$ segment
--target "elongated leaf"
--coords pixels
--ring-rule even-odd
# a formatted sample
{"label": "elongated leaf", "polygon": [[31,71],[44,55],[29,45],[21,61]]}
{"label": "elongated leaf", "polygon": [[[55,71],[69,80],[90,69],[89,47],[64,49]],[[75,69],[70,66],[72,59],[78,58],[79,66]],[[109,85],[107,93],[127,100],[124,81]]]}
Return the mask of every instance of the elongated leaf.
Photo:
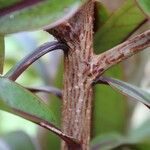
{"label": "elongated leaf", "polygon": [[116,132],[105,134],[100,135],[96,137],[96,138],[92,140],[91,145],[91,150],[111,150],[115,148],[120,147],[124,145],[128,145],[128,147],[137,147],[138,144],[142,144],[143,145],[149,143],[150,133],[150,120],[148,120],[140,127],[134,130],[132,130],[125,136],[122,135]]}
{"label": "elongated leaf", "polygon": [[124,143],[126,143],[126,140],[125,139],[121,134],[117,133],[109,133],[107,134],[103,134],[99,136],[98,136],[94,139],[92,140],[91,145],[91,150],[112,150],[112,149],[117,147]]}
{"label": "elongated leaf", "polygon": [[135,129],[130,130],[126,138],[126,143],[130,145],[131,149],[144,150],[149,150],[150,148],[150,139],[149,141],[150,137],[150,119],[146,121],[141,125],[141,126]]}
{"label": "elongated leaf", "polygon": [[96,1],[95,3],[95,7],[94,16],[95,14],[94,19],[95,17],[94,26],[94,30],[95,32],[99,30],[97,29],[100,29],[103,24],[108,20],[109,16],[109,14],[106,9],[104,5],[98,1]]}
{"label": "elongated leaf", "polygon": [[58,98],[62,98],[62,91],[60,89],[50,86],[45,86],[41,87],[27,87],[25,88],[34,93],[38,92],[42,92],[54,95],[58,97]]}
{"label": "elongated leaf", "polygon": [[0,149],[3,150],[36,150],[36,148],[31,139],[27,134],[21,131],[14,131],[16,132],[12,132],[1,137],[0,140]]}
{"label": "elongated leaf", "polygon": [[94,42],[95,52],[98,53],[109,49],[125,40],[139,25],[145,21],[146,17],[142,11],[141,11],[137,5],[134,0],[128,0],[117,10],[97,32],[95,35]]}
{"label": "elongated leaf", "polygon": [[147,13],[150,17],[150,1],[148,0],[137,0],[137,1],[145,13]]}
{"label": "elongated leaf", "polygon": [[103,77],[105,78],[102,77],[104,82],[105,80],[109,85],[118,90],[122,93],[124,94],[132,97],[146,105],[150,108],[150,93],[142,89],[130,84],[116,79],[111,78],[107,78]]}
{"label": "elongated leaf", "polygon": [[[25,7],[24,9],[20,9],[13,12],[12,13],[12,8],[6,7],[5,9],[1,10],[0,22],[0,33],[10,33],[22,31],[40,29],[38,28],[44,27],[49,28],[56,25],[63,21],[67,18],[71,16],[80,6],[83,1],[79,0],[73,1],[75,0],[63,0],[63,2],[60,0],[47,0],[43,1],[39,1],[29,7]],[[24,5],[26,5],[26,3],[28,2],[24,1]],[[19,7],[16,3],[16,7],[15,8]],[[10,13],[9,11],[10,9]]]}
{"label": "elongated leaf", "polygon": [[[127,119],[127,101],[125,101],[123,96],[114,91],[108,86],[100,85],[96,85],[94,89],[94,93],[95,92],[93,105],[94,105],[93,115],[92,130],[92,136],[94,137],[100,135],[98,134],[102,134],[115,131],[123,133],[123,131],[124,131]],[[122,70],[121,65],[117,65],[106,72],[106,74],[110,76],[114,76],[120,79],[122,78]]]}
{"label": "elongated leaf", "polygon": [[49,42],[45,43],[36,49],[32,52],[30,53],[14,66],[6,73],[5,77],[6,77],[14,81],[18,78],[21,73],[27,69],[30,65],[41,57],[45,54],[51,51],[58,50],[56,49],[61,49],[66,50],[67,48],[67,46],[65,44],[54,41],[53,42]]}
{"label": "elongated leaf", "polygon": [[1,75],[3,71],[4,59],[5,52],[4,41],[4,36],[2,35],[0,35],[0,73]]}
{"label": "elongated leaf", "polygon": [[10,0],[8,1],[4,0],[0,0],[0,8],[5,8],[9,6],[13,5],[19,2],[20,1],[22,0]]}
{"label": "elongated leaf", "polygon": [[142,143],[142,141],[147,141],[150,145],[149,141],[150,137],[150,118],[147,120],[140,126],[138,128],[132,129],[129,130],[128,137],[129,141],[132,141],[132,143]]}
{"label": "elongated leaf", "polygon": [[29,116],[26,118],[25,114],[24,116],[23,114],[27,113],[33,116],[35,116],[35,118],[39,118],[39,119],[33,120],[31,120],[37,123],[39,123],[40,119],[44,119],[43,120],[50,122],[54,122],[54,117],[52,113],[45,103],[44,103],[36,96],[19,85],[5,78],[0,77],[0,109],[8,111],[18,115],[22,114],[21,115],[22,117],[30,120],[30,117]]}

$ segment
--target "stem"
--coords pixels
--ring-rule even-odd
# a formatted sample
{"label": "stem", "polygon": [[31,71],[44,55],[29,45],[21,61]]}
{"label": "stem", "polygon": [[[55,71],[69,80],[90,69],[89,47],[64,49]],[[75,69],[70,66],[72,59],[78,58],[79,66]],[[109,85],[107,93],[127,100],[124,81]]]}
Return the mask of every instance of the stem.
{"label": "stem", "polygon": [[11,80],[15,81],[29,66],[38,59],[42,56],[51,51],[53,51],[59,49],[66,50],[69,48],[66,45],[60,42],[55,41],[53,42],[48,42],[42,45],[35,50],[24,58],[18,63],[9,71],[4,75],[4,77],[9,78]]}
{"label": "stem", "polygon": [[62,91],[60,89],[53,87],[49,86],[46,86],[42,87],[24,87],[30,91],[35,93],[36,91],[36,93],[39,92],[43,92],[47,93],[52,94],[60,98],[62,98]]}
{"label": "stem", "polygon": [[[64,55],[64,83],[63,96],[62,119],[62,129],[64,133],[77,139],[81,142],[82,150],[89,150],[90,135],[91,129],[91,124],[92,102],[93,96],[92,81],[90,76],[91,74],[90,63],[93,56],[93,23],[94,5],[94,1],[90,0],[82,7],[80,9],[72,18],[58,26],[50,31],[50,33],[60,40],[62,40],[68,44],[69,48],[68,52]],[[69,150],[67,143],[62,142],[62,150]],[[77,150],[75,147],[70,150]]]}
{"label": "stem", "polygon": [[92,73],[94,77],[94,80],[98,79],[102,74],[105,71],[112,66],[124,60],[149,47],[150,47],[150,30],[149,30],[145,32],[131,39],[130,39],[123,43],[101,54],[97,55],[94,56],[93,61],[91,65],[93,66],[92,69],[93,70]]}

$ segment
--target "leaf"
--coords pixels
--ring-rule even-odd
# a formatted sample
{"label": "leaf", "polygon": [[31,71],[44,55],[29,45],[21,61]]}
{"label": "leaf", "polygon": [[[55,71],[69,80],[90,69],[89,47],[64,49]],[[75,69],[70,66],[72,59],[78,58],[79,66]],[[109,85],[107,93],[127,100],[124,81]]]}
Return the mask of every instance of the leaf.
{"label": "leaf", "polygon": [[1,137],[0,140],[0,149],[3,150],[36,150],[36,148],[31,139],[27,134],[21,131],[14,131],[16,132],[12,132]]}
{"label": "leaf", "polygon": [[0,0],[0,8],[5,8],[9,6],[13,5],[22,0],[10,0],[8,1],[4,0]]}
{"label": "leaf", "polygon": [[94,30],[95,32],[99,30],[97,29],[100,29],[103,24],[108,20],[109,16],[109,14],[103,4],[98,1],[95,1],[94,16],[95,21],[94,22]]}
{"label": "leaf", "polygon": [[[94,92],[93,111],[92,133],[93,138],[94,137],[99,135],[100,134],[116,131],[123,133],[126,125],[127,119],[127,101],[125,101],[123,96],[112,90],[109,86],[97,85],[94,88]],[[106,74],[110,76],[114,76],[118,78],[122,78],[123,72],[121,66],[122,65],[118,65],[114,67],[113,67],[106,72]]]}
{"label": "leaf", "polygon": [[5,45],[4,40],[4,36],[2,35],[0,35],[0,74],[4,73],[3,72],[4,60],[5,50],[4,43]]}
{"label": "leaf", "polygon": [[141,7],[145,13],[148,13],[146,14],[150,16],[150,1],[148,0],[137,0],[138,3]]}
{"label": "leaf", "polygon": [[[0,22],[0,33],[6,34],[11,33],[22,31],[33,30],[41,28],[48,28],[48,29],[62,22],[67,18],[71,17],[76,11],[79,8],[83,1],[79,0],[73,1],[75,0],[63,0],[63,4],[61,0],[57,0],[53,1],[49,0],[44,0],[46,1],[40,1],[37,3],[29,7],[25,7],[24,9],[17,10],[13,12],[10,12],[9,11],[9,7],[5,7],[7,13],[8,12],[10,13],[6,14],[3,12],[0,10],[1,11]],[[27,3],[25,0],[24,5]],[[17,4],[16,5],[16,7],[19,7]],[[4,14],[6,15],[2,15],[4,16],[1,15]]]}
{"label": "leaf", "polygon": [[14,81],[26,70],[29,66],[41,57],[47,53],[58,49],[61,49],[65,51],[65,50],[69,48],[64,44],[56,41],[52,41],[54,42],[48,42],[43,44],[27,55],[27,56],[20,60],[20,62],[19,62],[10,69],[5,75],[5,77],[6,77]]}
{"label": "leaf", "polygon": [[139,127],[135,129],[130,129],[128,134],[129,140],[130,141],[132,141],[132,143],[142,143],[142,141],[146,142],[146,140],[149,144],[150,132],[150,119],[147,120]]}
{"label": "leaf", "polygon": [[131,147],[132,149],[141,150],[149,150],[150,148],[150,142],[146,142],[138,144],[137,144]]}
{"label": "leaf", "polygon": [[112,133],[105,134],[97,136],[96,138],[92,140],[91,145],[91,150],[111,150],[115,148],[120,147],[124,145],[130,145],[127,147],[137,147],[138,144],[143,144],[143,145],[149,142],[150,134],[150,120],[149,120],[144,123],[143,124],[143,125],[136,129],[132,130],[125,136],[122,135],[116,132]]}
{"label": "leaf", "polygon": [[99,136],[98,136],[94,139],[92,140],[91,145],[91,150],[111,150],[123,144],[124,142],[125,144],[125,139],[121,134],[117,133],[109,133],[107,134],[103,134]]}
{"label": "leaf", "polygon": [[109,84],[109,85],[118,90],[122,93],[124,94],[132,97],[146,105],[150,108],[150,93],[145,90],[142,89],[130,84],[116,79],[111,78],[101,77],[104,79],[101,79]]}
{"label": "leaf", "polygon": [[[44,102],[41,101],[38,97],[34,95],[30,92],[25,89],[18,84],[6,78],[4,78],[0,77],[0,109],[19,115],[24,118],[37,123],[40,123],[41,119],[51,123],[51,122],[55,122],[54,119],[54,117],[51,111]],[[34,116],[35,120],[31,120]],[[32,118],[29,116],[30,114],[32,117]]]}
{"label": "leaf", "polygon": [[96,54],[97,53],[102,52],[109,49],[125,40],[126,38],[130,36],[133,31],[143,23],[146,19],[146,17],[143,12],[139,9],[134,0],[128,0],[115,12],[111,16],[106,22],[99,30],[95,35],[94,40],[94,45]]}
{"label": "leaf", "polygon": [[54,95],[61,99],[62,99],[62,91],[59,89],[52,86],[44,86],[40,87],[24,87],[33,93],[42,92]]}

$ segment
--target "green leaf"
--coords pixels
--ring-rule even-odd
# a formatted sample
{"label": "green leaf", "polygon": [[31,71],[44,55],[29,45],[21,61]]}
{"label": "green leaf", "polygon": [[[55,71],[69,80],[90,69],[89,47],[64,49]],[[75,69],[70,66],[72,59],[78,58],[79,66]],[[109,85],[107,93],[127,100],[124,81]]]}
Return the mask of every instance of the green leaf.
{"label": "green leaf", "polygon": [[4,57],[5,53],[5,48],[4,44],[5,46],[4,40],[4,36],[2,35],[0,35],[0,74],[4,73],[3,72],[4,60],[5,55]]}
{"label": "green leaf", "polygon": [[136,143],[138,144],[132,146],[131,149],[136,150],[134,149],[139,150],[149,150],[150,148],[150,142],[144,142],[142,143],[138,143],[140,144]]}
{"label": "green leaf", "polygon": [[[114,91],[108,86],[100,85],[96,85],[94,88],[94,93],[95,93],[94,97],[93,106],[93,115],[92,132],[92,136],[94,137],[100,134],[116,131],[123,133],[127,120],[127,101],[125,101],[123,96]],[[106,72],[106,74],[110,76],[114,76],[118,78],[122,78],[122,70],[121,65],[117,65]]]}
{"label": "green leaf", "polygon": [[10,0],[8,1],[4,0],[0,0],[0,9],[3,8],[7,8],[5,7],[11,6],[21,1],[22,0]]}
{"label": "green leaf", "polygon": [[[37,96],[28,91],[18,84],[6,78],[4,78],[0,77],[0,109],[19,115],[24,118],[34,122],[36,123],[40,123],[42,119],[43,120],[50,122],[54,122],[54,117],[51,111],[45,103],[40,100]],[[30,114],[32,117],[32,118],[29,116]],[[36,118],[33,120],[31,119]]]}
{"label": "green leaf", "polygon": [[16,132],[12,132],[1,137],[0,140],[0,149],[3,150],[9,149],[10,150],[36,150],[36,148],[31,139],[27,134],[21,131],[14,131]]}
{"label": "green leaf", "polygon": [[140,126],[138,128],[132,129],[129,130],[127,135],[126,138],[126,143],[130,145],[131,149],[142,150],[149,150],[150,148],[150,140],[149,142],[150,136],[150,119],[147,120]]}
{"label": "green leaf", "polygon": [[92,140],[91,145],[91,150],[111,150],[115,148],[120,147],[124,145],[128,145],[128,147],[137,147],[137,145],[141,144],[145,145],[143,144],[149,143],[150,133],[150,120],[149,120],[144,123],[143,124],[143,125],[136,129],[132,130],[125,136],[122,135],[116,132],[104,134],[98,136]]}
{"label": "green leaf", "polygon": [[95,52],[98,53],[109,49],[125,40],[139,25],[145,21],[146,17],[142,11],[141,11],[137,5],[134,0],[127,0],[118,10],[111,15],[111,16],[106,22],[99,30],[95,35],[94,40],[94,42]]}
{"label": "green leaf", "polygon": [[142,143],[142,141],[147,142],[145,141],[149,142],[150,136],[150,119],[147,120],[139,127],[135,129],[130,129],[128,135],[129,142],[130,141],[132,141],[132,143]]}
{"label": "green leaf", "polygon": [[109,14],[103,4],[98,1],[95,2],[94,19],[95,19],[94,22],[94,30],[95,32],[99,30],[97,29],[100,29],[103,24],[108,20],[109,16]]}
{"label": "green leaf", "polygon": [[[21,31],[34,30],[43,27],[49,28],[63,21],[64,21],[64,19],[69,17],[79,8],[83,1],[79,0],[73,1],[75,0],[63,0],[63,3],[62,0],[46,0],[35,4],[29,7],[25,7],[24,9],[14,11],[14,12],[4,15],[0,17],[0,33],[4,33],[4,34],[8,33],[12,33]],[[7,11],[9,11],[9,7],[5,9],[7,9]]]}
{"label": "green leaf", "polygon": [[150,93],[145,90],[142,89],[130,84],[116,79],[110,78],[105,78],[104,76],[104,81],[106,81],[109,85],[118,90],[122,93],[124,94],[132,97],[146,105],[150,108]]}
{"label": "green leaf", "polygon": [[150,17],[150,1],[148,0],[137,0],[137,1],[145,13],[147,13]]}
{"label": "green leaf", "polygon": [[124,144],[126,140],[125,139],[121,134],[117,133],[110,133],[106,134],[103,134],[99,136],[98,136],[94,139],[92,140],[91,145],[91,150],[111,150],[123,144],[123,142]]}
{"label": "green leaf", "polygon": [[150,144],[150,140],[149,142],[150,136],[150,120],[149,120],[145,122],[142,125],[136,129],[129,131],[129,133],[125,136],[122,135],[116,132],[104,134],[98,136],[91,141],[91,150],[111,150],[115,148],[120,147],[124,145],[128,145],[128,147],[138,147],[140,145],[145,146],[149,144]]}

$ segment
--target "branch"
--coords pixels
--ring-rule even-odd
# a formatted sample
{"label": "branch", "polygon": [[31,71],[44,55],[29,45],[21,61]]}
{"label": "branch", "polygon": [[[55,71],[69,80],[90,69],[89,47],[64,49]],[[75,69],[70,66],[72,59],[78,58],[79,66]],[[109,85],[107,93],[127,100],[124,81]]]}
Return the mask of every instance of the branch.
{"label": "branch", "polygon": [[62,91],[59,89],[54,87],[48,86],[44,86],[42,87],[25,87],[25,88],[34,93],[39,92],[44,92],[50,94],[52,94],[62,99]]}
{"label": "branch", "polygon": [[93,77],[94,75],[94,80],[96,80],[100,75],[101,77],[102,73],[112,66],[124,60],[141,51],[145,49],[146,48],[150,47],[150,30],[147,31],[133,38],[128,40],[121,44],[103,53],[98,55],[95,55],[93,59],[93,63],[91,64],[92,72]]}
{"label": "branch", "polygon": [[67,45],[64,44],[60,42],[55,41],[53,42],[48,42],[42,45],[28,55],[24,58],[18,63],[9,71],[6,73],[4,77],[9,78],[11,80],[15,81],[29,66],[38,59],[45,54],[51,51],[52,51],[56,50],[61,49],[65,51],[69,49],[68,48]]}

